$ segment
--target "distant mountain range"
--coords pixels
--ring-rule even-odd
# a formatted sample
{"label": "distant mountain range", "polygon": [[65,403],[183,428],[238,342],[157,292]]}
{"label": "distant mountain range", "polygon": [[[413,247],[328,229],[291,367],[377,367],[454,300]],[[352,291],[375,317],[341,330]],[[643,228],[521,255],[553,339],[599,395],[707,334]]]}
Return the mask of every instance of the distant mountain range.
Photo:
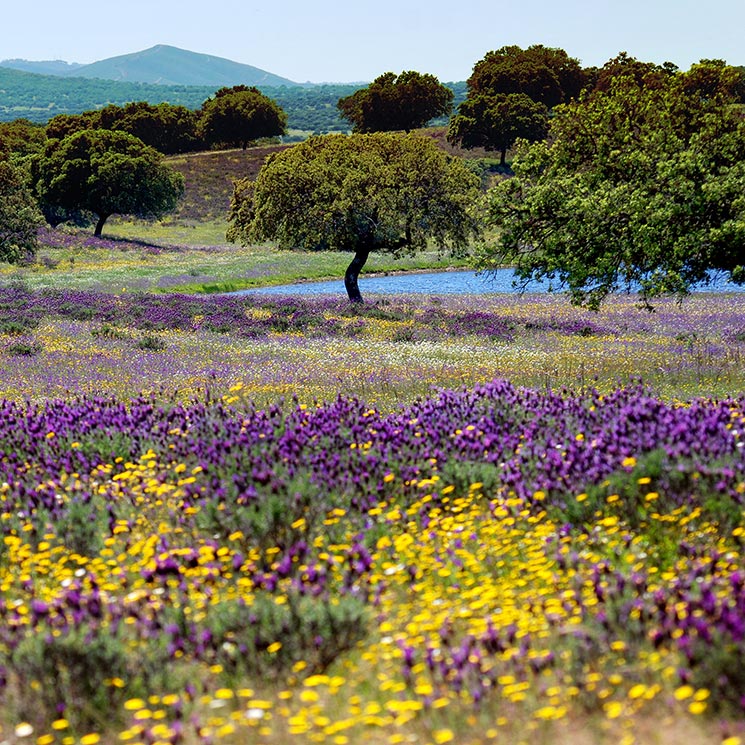
{"label": "distant mountain range", "polygon": [[23,59],[7,59],[0,62],[0,66],[31,73],[46,75],[53,75],[64,76],[73,74],[73,70],[80,69],[83,65],[76,63],[70,63],[61,60],[45,61],[31,61]]}
{"label": "distant mountain range", "polygon": [[0,61],[0,66],[38,74],[163,85],[210,86],[215,87],[241,85],[273,87],[302,85],[295,82],[253,66],[239,63],[220,57],[193,52],[166,45],[158,45],[142,51],[110,58],[84,65],[57,60],[51,61],[31,61],[16,59]]}

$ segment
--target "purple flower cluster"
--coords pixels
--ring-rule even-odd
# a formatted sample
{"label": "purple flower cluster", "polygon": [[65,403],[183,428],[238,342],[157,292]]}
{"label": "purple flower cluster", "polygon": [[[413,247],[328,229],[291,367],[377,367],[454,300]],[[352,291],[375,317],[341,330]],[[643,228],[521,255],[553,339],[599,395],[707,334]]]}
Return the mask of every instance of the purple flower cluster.
{"label": "purple flower cluster", "polygon": [[[329,336],[360,336],[368,325],[377,321],[397,323],[412,321],[412,309],[385,300],[358,307],[334,298],[251,297],[245,296],[200,296],[139,293],[119,295],[81,290],[52,290],[32,291],[23,287],[0,287],[0,311],[9,318],[19,316],[36,319],[52,316],[151,330],[177,329],[187,331],[200,329],[231,334],[246,338],[261,338],[273,333],[287,332]],[[531,324],[488,311],[454,311],[433,302],[417,314],[415,327],[401,330],[401,337],[412,341],[471,335],[505,341],[511,340],[520,327],[531,328]],[[553,322],[550,329],[568,335],[613,334],[612,330],[589,320],[570,319]]]}
{"label": "purple flower cluster", "polygon": [[175,403],[166,407],[145,396],[129,403],[92,397],[34,405],[0,401],[0,441],[6,478],[15,486],[4,495],[6,513],[43,503],[45,509],[56,510],[53,482],[61,472],[88,475],[98,466],[117,459],[134,460],[150,447],[164,463],[181,463],[201,471],[187,491],[190,500],[230,501],[237,505],[250,503],[265,494],[289,489],[292,481],[302,480],[322,494],[334,493],[363,511],[387,495],[389,488],[383,477],[393,471],[405,484],[439,473],[453,482],[462,463],[474,466],[468,472],[491,476],[492,486],[509,490],[528,500],[540,489],[559,507],[584,488],[597,485],[612,474],[631,471],[630,462],[653,452],[664,460],[663,472],[696,474],[713,480],[716,491],[741,501],[737,487],[745,470],[743,441],[745,401],[695,401],[685,407],[665,403],[635,385],[604,396],[592,390],[577,395],[517,388],[505,381],[495,381],[472,390],[444,391],[387,416],[370,409],[359,399],[342,397],[314,408],[276,406],[242,415],[220,402]]}

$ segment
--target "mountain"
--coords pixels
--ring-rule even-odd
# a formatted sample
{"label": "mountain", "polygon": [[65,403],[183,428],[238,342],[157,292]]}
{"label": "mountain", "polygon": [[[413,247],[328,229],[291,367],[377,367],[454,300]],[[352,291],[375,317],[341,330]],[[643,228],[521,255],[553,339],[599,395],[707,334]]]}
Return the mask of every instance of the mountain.
{"label": "mountain", "polygon": [[32,73],[50,75],[65,75],[74,74],[74,71],[83,66],[77,63],[70,63],[60,60],[38,61],[30,61],[22,59],[7,59],[0,62],[0,66]]}
{"label": "mountain", "polygon": [[110,58],[65,70],[61,73],[66,77],[80,77],[164,85],[187,85],[220,87],[244,84],[251,86],[296,86],[300,84],[261,69],[219,57],[189,51],[166,45],[158,45],[142,51]]}

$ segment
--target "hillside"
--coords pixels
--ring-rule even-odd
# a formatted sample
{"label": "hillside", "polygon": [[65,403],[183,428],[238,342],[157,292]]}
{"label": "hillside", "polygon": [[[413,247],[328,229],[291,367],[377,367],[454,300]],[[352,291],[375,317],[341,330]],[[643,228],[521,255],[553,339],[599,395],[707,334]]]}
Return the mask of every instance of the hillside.
{"label": "hillside", "polygon": [[215,88],[242,84],[252,86],[298,86],[295,82],[253,66],[210,55],[197,53],[166,45],[158,45],[142,51],[109,58],[63,72],[65,76],[70,76],[162,85],[210,86]]}
{"label": "hillside", "polygon": [[214,87],[161,86],[129,82],[115,82],[106,80],[36,74],[0,66],[0,121],[11,121],[17,118],[26,118],[34,122],[44,123],[57,114],[68,113],[80,113],[87,110],[98,109],[110,103],[120,105],[133,101],[146,101],[152,104],[164,102],[198,108],[205,99],[214,93]]}
{"label": "hillside", "polygon": [[233,191],[233,182],[241,178],[248,177],[255,178],[268,154],[288,146],[278,145],[272,146],[211,152],[196,153],[171,157],[167,159],[167,164],[185,176],[185,194],[175,213],[168,219],[189,224],[226,220]]}
{"label": "hillside", "polygon": [[[75,77],[65,77],[35,74],[0,66],[0,121],[11,121],[22,117],[36,123],[45,123],[56,114],[76,114],[85,111],[99,109],[108,104],[122,105],[134,101],[145,101],[154,105],[163,102],[198,109],[206,99],[214,94],[216,86],[171,86]],[[350,95],[361,86],[353,84],[338,84],[307,87],[280,87],[260,86],[263,92],[278,103],[288,115],[288,129],[306,132],[323,132],[346,130],[349,125],[340,119],[336,105],[339,98]]]}
{"label": "hillside", "polygon": [[[263,147],[188,154],[169,157],[167,163],[185,176],[185,196],[173,216],[167,219],[194,224],[199,222],[222,221],[226,219],[233,191],[233,181],[246,177],[255,178],[267,156],[271,153],[288,147],[287,144]],[[450,145],[445,138],[446,129],[442,127],[431,127],[417,131],[434,139],[438,146],[451,155],[477,160],[489,158],[494,155],[482,149],[466,150]]]}
{"label": "hillside", "polygon": [[18,70],[45,75],[65,75],[74,74],[74,71],[82,67],[82,65],[75,63],[71,63],[61,60],[33,61],[22,59],[8,59],[0,61],[0,67],[5,67]]}

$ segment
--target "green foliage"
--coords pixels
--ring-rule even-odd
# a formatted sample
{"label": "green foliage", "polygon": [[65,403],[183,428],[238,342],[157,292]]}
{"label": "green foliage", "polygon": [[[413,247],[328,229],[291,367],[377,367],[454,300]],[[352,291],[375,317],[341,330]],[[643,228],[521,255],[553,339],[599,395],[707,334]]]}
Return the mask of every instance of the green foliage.
{"label": "green foliage", "polygon": [[430,120],[450,113],[454,96],[453,91],[440,83],[434,75],[405,70],[398,76],[391,72],[379,76],[367,87],[339,100],[337,106],[343,117],[351,123],[355,133],[404,130],[408,131],[425,126]]}
{"label": "green foliage", "polygon": [[683,88],[686,94],[697,97],[703,101],[733,101],[739,103],[745,103],[745,68],[727,65],[723,60],[704,60],[691,66],[689,70],[681,75]]}
{"label": "green foliage", "polygon": [[39,319],[28,315],[20,314],[12,318],[0,317],[0,334],[17,335],[23,334],[39,326]]}
{"label": "green foliage", "polygon": [[463,249],[476,229],[475,221],[468,216],[467,209],[478,187],[477,180],[460,161],[450,158],[425,136],[379,134],[314,137],[289,149],[270,155],[255,182],[237,182],[231,210],[229,240],[244,242],[274,240],[283,248],[326,249],[354,251],[363,246],[372,250],[389,251],[424,248],[430,236],[443,245],[450,241],[455,249]]}
{"label": "green foliage", "polygon": [[72,210],[88,210],[99,217],[94,234],[99,235],[107,218],[113,214],[124,214],[147,218],[160,216],[174,209],[183,192],[183,178],[162,163],[161,155],[133,136],[122,132],[102,130],[84,130],[60,140],[50,139],[43,154],[35,162],[34,169],[37,191],[43,203]]}
{"label": "green foliage", "polygon": [[0,150],[0,261],[18,263],[34,257],[37,247],[37,229],[43,224],[43,220],[31,193],[26,184],[26,179],[21,169],[10,162]]}
{"label": "green foliage", "polygon": [[679,71],[673,63],[667,62],[661,65],[650,62],[644,62],[632,57],[625,52],[621,53],[607,62],[600,68],[591,68],[585,71],[588,79],[588,88],[600,91],[608,91],[616,77],[633,77],[637,85],[641,88],[664,88],[673,76]]}
{"label": "green foliage", "polygon": [[[244,679],[247,674],[253,679],[274,680],[287,673],[294,664],[301,661],[306,663],[305,670],[310,673],[322,673],[338,657],[355,646],[367,633],[367,614],[364,599],[348,595],[333,597],[309,597],[293,592],[287,593],[287,602],[279,605],[273,595],[259,592],[250,606],[236,602],[224,602],[208,607],[204,623],[209,629],[213,640],[214,656],[213,662],[221,665],[228,679]],[[278,650],[271,646],[277,642],[282,643]]]}
{"label": "green foliage", "polygon": [[584,86],[586,79],[578,61],[561,49],[533,45],[524,50],[513,44],[488,53],[474,67],[471,77],[467,80],[469,97],[478,94],[487,95],[522,93],[550,108],[576,97]]}
{"label": "green foliage", "polygon": [[199,126],[199,132],[209,144],[228,144],[245,149],[249,142],[285,134],[287,123],[287,116],[277,104],[254,87],[236,86],[230,88],[222,88],[203,104]]}
{"label": "green foliage", "polygon": [[0,153],[4,151],[8,153],[24,156],[36,152],[42,148],[46,139],[44,127],[33,123],[26,119],[21,118],[10,122],[0,122]]}
{"label": "green foliage", "polygon": [[122,690],[106,685],[105,681],[113,677],[127,677],[128,657],[134,660],[120,639],[84,626],[63,631],[29,634],[12,653],[10,662],[17,680],[17,698],[13,706],[25,721],[36,721],[38,717],[49,720],[59,717],[59,706],[64,706],[64,714],[74,728],[104,725],[122,699]]}
{"label": "green foliage", "polygon": [[599,511],[615,514],[626,524],[635,529],[642,526],[662,544],[666,527],[650,519],[651,514],[670,514],[685,504],[691,494],[696,494],[703,521],[715,524],[723,535],[739,525],[742,519],[742,509],[739,503],[719,488],[722,476],[729,466],[715,464],[704,472],[693,462],[679,461],[674,465],[664,449],[656,449],[639,457],[633,467],[620,469],[609,476],[603,483],[586,486],[585,500],[569,501],[561,507],[561,518],[574,525],[591,524]]}
{"label": "green foliage", "polygon": [[165,154],[172,154],[192,151],[201,149],[203,144],[197,133],[198,113],[183,106],[177,106],[166,103],[154,105],[141,101],[121,106],[110,104],[99,110],[84,112],[80,114],[62,114],[54,117],[47,123],[46,132],[48,137],[60,139],[86,129],[102,129],[123,131],[137,137],[147,145]]}
{"label": "green foliage", "polygon": [[22,339],[11,343],[5,349],[5,351],[8,355],[18,357],[30,357],[35,356],[41,352],[43,348],[41,344],[35,340]]}
{"label": "green foliage", "polygon": [[476,94],[467,98],[460,106],[457,114],[451,121],[447,136],[449,142],[468,149],[479,147],[500,152],[500,165],[505,166],[506,152],[518,138],[534,141],[543,139],[546,135],[548,126],[548,110],[544,104],[534,101],[528,95],[521,93],[488,95]]}
{"label": "green foliage", "polygon": [[166,343],[158,336],[146,335],[137,341],[135,347],[144,351],[153,351],[157,352],[164,351],[167,347]]}
{"label": "green foliage", "polygon": [[468,211],[478,191],[479,180],[461,161],[447,156],[431,139],[421,135],[377,134],[316,137],[283,151],[270,155],[255,182],[247,180],[237,182],[231,208],[228,240],[246,243],[273,239],[283,248],[313,250],[323,249],[354,251],[355,256],[345,279],[350,300],[361,301],[355,279],[371,251],[398,252],[424,250],[430,237],[442,248],[449,246],[456,253],[465,249],[469,239],[477,233],[477,222]]}
{"label": "green foliage", "polygon": [[644,300],[663,293],[685,294],[695,282],[706,281],[710,270],[727,271],[735,281],[742,273],[745,231],[745,121],[723,96],[707,99],[685,92],[685,78],[670,75],[666,86],[649,86],[632,75],[615,77],[608,91],[597,91],[572,104],[558,108],[551,123],[548,143],[522,144],[513,165],[516,177],[499,183],[490,191],[488,223],[501,231],[495,246],[486,248],[479,263],[484,269],[506,262],[514,264],[520,277],[557,279],[570,291],[573,302],[596,307],[610,292],[626,288],[639,289]]}
{"label": "green foliage", "polygon": [[[83,556],[91,557],[96,555],[104,545],[104,541],[109,533],[108,519],[109,515],[105,511],[95,508],[90,500],[80,500],[76,499],[66,504],[66,509],[49,522],[54,525],[54,531],[58,539],[71,550]],[[41,516],[37,516],[37,523],[42,524]]]}

